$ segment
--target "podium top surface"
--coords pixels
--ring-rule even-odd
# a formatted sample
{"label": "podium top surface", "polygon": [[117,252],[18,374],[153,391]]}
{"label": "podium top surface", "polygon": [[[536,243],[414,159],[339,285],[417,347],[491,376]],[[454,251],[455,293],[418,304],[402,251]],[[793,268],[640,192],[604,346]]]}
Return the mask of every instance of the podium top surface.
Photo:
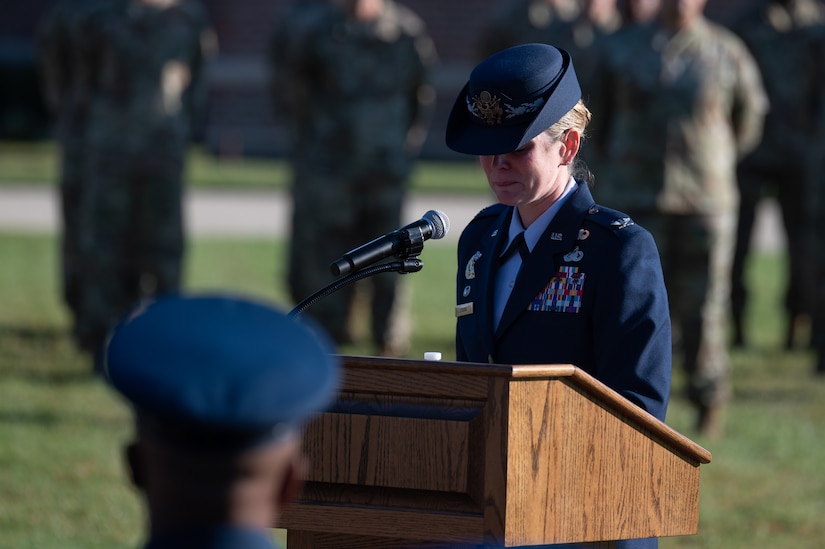
{"label": "podium top surface", "polygon": [[372,380],[378,371],[401,376],[416,374],[421,375],[449,376],[469,380],[475,379],[504,378],[512,382],[527,381],[534,379],[558,379],[573,386],[597,400],[640,429],[659,439],[686,457],[702,464],[710,463],[712,457],[710,452],[622,396],[578,367],[568,364],[517,365],[417,360],[413,359],[364,356],[340,355],[346,371],[343,390],[349,390],[354,377],[362,378],[355,373],[369,373]]}

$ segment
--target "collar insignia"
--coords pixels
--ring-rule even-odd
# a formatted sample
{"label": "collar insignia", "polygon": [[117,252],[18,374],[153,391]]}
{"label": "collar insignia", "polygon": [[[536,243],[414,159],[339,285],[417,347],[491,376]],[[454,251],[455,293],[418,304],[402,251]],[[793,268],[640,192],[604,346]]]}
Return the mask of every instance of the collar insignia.
{"label": "collar insignia", "polygon": [[630,217],[624,217],[615,220],[610,224],[618,229],[623,229],[627,227],[635,224]]}

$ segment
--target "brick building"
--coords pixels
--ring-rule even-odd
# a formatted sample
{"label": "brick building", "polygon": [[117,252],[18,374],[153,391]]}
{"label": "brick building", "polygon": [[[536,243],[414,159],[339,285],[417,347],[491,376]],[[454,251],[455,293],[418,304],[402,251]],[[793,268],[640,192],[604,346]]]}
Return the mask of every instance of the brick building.
{"label": "brick building", "polygon": [[[202,0],[208,9],[218,36],[221,52],[211,65],[208,76],[210,84],[209,108],[202,134],[205,145],[217,154],[228,155],[251,154],[278,154],[283,150],[284,138],[267,93],[268,72],[265,60],[265,51],[279,13],[288,0]],[[452,102],[475,62],[474,48],[478,31],[493,7],[503,0],[398,0],[415,11],[424,19],[435,42],[441,61],[435,77],[439,100],[432,127],[424,152],[427,157],[446,158],[454,157],[443,144],[443,129]],[[38,18],[53,4],[55,0],[27,0],[23,2],[4,2],[0,10],[0,64],[6,51],[13,53],[16,62],[31,64],[34,57],[34,35]],[[724,23],[734,18],[739,11],[754,0],[709,0],[706,11],[708,17]]]}

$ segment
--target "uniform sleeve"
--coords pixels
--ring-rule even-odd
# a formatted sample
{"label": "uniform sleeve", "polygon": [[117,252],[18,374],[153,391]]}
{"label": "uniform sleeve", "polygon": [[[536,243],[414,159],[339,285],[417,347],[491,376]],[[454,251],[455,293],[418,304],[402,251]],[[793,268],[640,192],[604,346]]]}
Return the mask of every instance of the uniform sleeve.
{"label": "uniform sleeve", "polygon": [[742,157],[756,148],[762,137],[764,120],[769,104],[758,65],[744,43],[734,35],[730,35],[737,74],[733,111],[733,120],[738,158]]}
{"label": "uniform sleeve", "polygon": [[599,292],[599,305],[594,316],[596,368],[594,376],[659,419],[664,421],[670,390],[672,366],[671,328],[668,301],[658,251],[651,235],[638,227],[625,241],[615,256],[615,271],[603,279]]}
{"label": "uniform sleeve", "polygon": [[218,53],[218,42],[217,35],[205,10],[198,10],[191,23],[194,30],[193,34],[195,43],[188,63],[191,74],[190,85],[186,91],[185,102],[192,118],[193,127],[197,129],[198,134],[205,124],[208,99],[208,82],[205,76],[205,68],[207,64],[214,60]]}
{"label": "uniform sleeve", "polygon": [[38,60],[44,95],[47,104],[52,114],[58,114],[60,101],[66,89],[70,69],[68,56],[70,52],[66,39],[65,19],[65,12],[62,5],[58,4],[42,18],[38,25],[37,34]]}
{"label": "uniform sleeve", "polygon": [[[457,248],[456,290],[455,303],[459,304],[459,293],[464,281],[462,259],[463,254],[462,250],[466,249],[467,244],[465,244],[468,232],[466,228],[460,236]],[[455,343],[455,347],[456,361],[463,362],[472,361],[467,349],[467,345],[462,337],[461,332],[458,328],[458,318],[456,318]]]}

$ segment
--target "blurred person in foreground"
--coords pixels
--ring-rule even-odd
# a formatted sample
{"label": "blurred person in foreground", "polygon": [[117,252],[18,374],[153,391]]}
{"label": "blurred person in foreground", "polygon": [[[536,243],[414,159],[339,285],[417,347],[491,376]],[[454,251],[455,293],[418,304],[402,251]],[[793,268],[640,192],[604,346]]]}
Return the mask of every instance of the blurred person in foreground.
{"label": "blurred person in foreground", "polygon": [[[288,40],[290,48],[274,72],[285,80],[277,85],[292,88],[275,98],[291,131],[289,157],[293,179],[291,189],[293,208],[287,285],[296,304],[335,280],[330,273],[330,263],[347,251],[398,228],[411,172],[426,135],[436,93],[429,80],[436,60],[435,48],[423,21],[409,9],[392,0],[336,0],[307,16],[302,16]],[[316,319],[339,345],[354,343],[353,321],[356,292],[369,312],[369,337],[378,355],[402,356],[410,349],[411,325],[407,281],[392,273],[365,279],[345,287],[314,304],[306,313]]]}
{"label": "blurred person in foreground", "polygon": [[323,335],[266,304],[239,297],[218,295],[166,296],[133,310],[112,330],[102,358],[105,379],[133,406],[136,423],[135,437],[125,450],[133,484],[141,491],[148,507],[149,529],[146,549],[273,549],[270,530],[277,525],[283,509],[298,492],[304,466],[300,439],[305,422],[332,402],[340,369]]}
{"label": "blurred person in foreground", "polygon": [[[460,361],[521,364],[568,363],[579,367],[662,421],[665,417],[671,383],[671,337],[668,302],[657,249],[650,234],[624,213],[594,203],[586,181],[579,178],[577,158],[590,114],[583,102],[570,54],[547,44],[526,44],[497,52],[476,66],[454,104],[448,120],[446,143],[454,151],[478,156],[489,185],[499,202],[481,211],[462,232],[458,245],[456,358]],[[619,547],[656,547],[656,539],[619,541]]]}
{"label": "blurred person in foreground", "polygon": [[95,353],[112,323],[140,298],[179,290],[184,242],[182,215],[182,181],[185,159],[203,92],[203,64],[217,47],[204,7],[196,0],[64,0],[44,25],[42,36],[45,79],[51,101],[62,115],[59,136],[64,149],[61,183],[64,220],[64,292],[74,317],[73,334],[79,349]]}
{"label": "blurred person in foreground", "polygon": [[736,180],[736,163],[760,142],[767,101],[757,64],[741,40],[729,30],[708,21],[703,15],[705,0],[662,0],[659,18],[651,25],[632,25],[616,35],[604,58],[602,89],[593,96],[602,102],[595,110],[603,116],[590,137],[601,165],[611,169],[602,171],[593,194],[624,211],[652,233],[659,248],[670,301],[676,348],[687,376],[687,397],[696,410],[696,429],[705,435],[721,436],[724,425],[723,412],[731,393],[729,344],[730,283],[739,196]]}
{"label": "blurred person in foreground", "polygon": [[816,46],[818,29],[825,23],[825,4],[817,0],[760,0],[738,19],[733,29],[743,39],[759,66],[770,104],[760,145],[742,160],[737,171],[740,199],[735,251],[731,279],[731,296],[735,346],[747,344],[744,321],[748,298],[748,290],[745,278],[746,266],[758,204],[766,197],[775,196],[781,209],[787,244],[788,264],[785,298],[786,326],[784,346],[790,350],[797,342],[803,321],[812,314],[810,275],[813,269],[812,257],[806,245],[812,236],[806,233],[811,225],[807,217],[808,203],[811,199],[810,180],[805,173],[809,157],[821,151],[823,136],[818,135],[817,116],[823,83],[819,77],[822,58]]}

